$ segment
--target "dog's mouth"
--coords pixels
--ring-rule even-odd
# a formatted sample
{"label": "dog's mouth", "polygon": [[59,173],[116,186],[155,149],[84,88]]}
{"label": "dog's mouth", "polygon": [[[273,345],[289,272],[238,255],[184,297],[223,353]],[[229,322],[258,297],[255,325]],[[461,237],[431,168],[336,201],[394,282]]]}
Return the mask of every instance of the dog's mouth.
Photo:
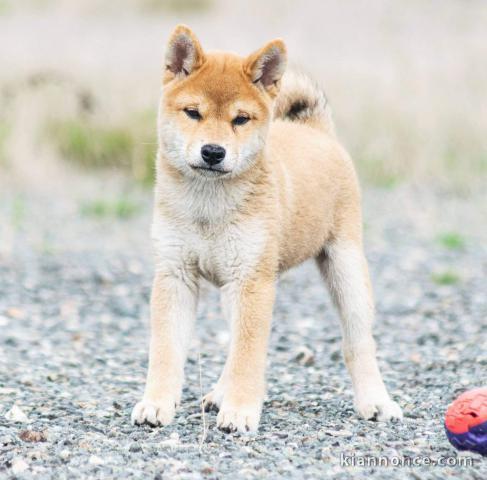
{"label": "dog's mouth", "polygon": [[218,168],[207,166],[195,166],[191,165],[191,168],[196,171],[206,176],[219,177],[226,175],[230,173],[230,171],[224,170]]}

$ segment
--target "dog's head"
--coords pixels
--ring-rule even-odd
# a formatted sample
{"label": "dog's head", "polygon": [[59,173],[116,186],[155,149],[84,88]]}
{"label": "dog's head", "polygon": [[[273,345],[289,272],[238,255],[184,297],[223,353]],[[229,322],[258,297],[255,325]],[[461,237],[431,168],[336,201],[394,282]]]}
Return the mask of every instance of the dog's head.
{"label": "dog's head", "polygon": [[179,25],[170,37],[167,50],[159,122],[159,136],[163,159],[185,176],[216,178],[236,176],[252,166],[264,147],[268,126],[272,116],[272,103],[277,94],[286,63],[286,51],[284,43],[280,40],[272,41],[256,52],[244,58],[228,53],[206,53],[189,27]]}

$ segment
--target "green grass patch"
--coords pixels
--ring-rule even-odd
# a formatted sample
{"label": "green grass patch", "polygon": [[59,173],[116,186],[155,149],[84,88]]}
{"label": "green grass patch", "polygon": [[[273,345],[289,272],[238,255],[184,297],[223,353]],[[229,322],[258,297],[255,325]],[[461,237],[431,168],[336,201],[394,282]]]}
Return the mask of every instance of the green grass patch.
{"label": "green grass patch", "polygon": [[478,131],[474,129],[465,129],[465,125],[462,124],[447,128],[443,134],[445,140],[439,153],[441,160],[441,164],[432,174],[439,175],[444,179],[444,183],[451,185],[456,192],[468,194],[472,188],[485,183],[487,172],[487,144],[483,135]]}
{"label": "green grass patch", "polygon": [[128,166],[130,162],[130,154],[133,149],[133,139],[129,132],[125,129],[116,127],[95,126],[79,120],[75,119],[54,123],[51,127],[51,132],[52,136],[55,141],[62,156],[74,161],[84,166],[94,167],[107,166]]}
{"label": "green grass patch", "polygon": [[9,1],[7,0],[0,0],[0,15],[8,14],[11,9],[11,5]]}
{"label": "green grass patch", "polygon": [[431,279],[438,285],[452,285],[456,284],[460,282],[460,276],[455,272],[451,270],[447,270],[447,271],[435,273],[432,274]]}
{"label": "green grass patch", "polygon": [[63,158],[85,168],[98,168],[115,167],[129,172],[138,181],[144,184],[152,184],[154,177],[154,161],[156,153],[156,115],[150,111],[145,113],[133,115],[130,122],[122,125],[104,125],[84,117],[52,121],[48,127],[48,137]]}
{"label": "green grass patch", "polygon": [[27,212],[26,203],[24,197],[19,195],[13,199],[11,207],[11,217],[13,225],[18,229],[22,227],[26,216],[26,210]]}
{"label": "green grass patch", "polygon": [[127,219],[132,217],[140,211],[140,205],[128,198],[122,198],[113,200],[98,199],[85,202],[80,205],[80,213],[84,216],[102,219],[103,218],[110,218]]}
{"label": "green grass patch", "polygon": [[364,179],[368,184],[382,188],[391,189],[398,185],[401,180],[400,175],[393,171],[387,161],[382,160],[378,157],[370,157],[364,156],[358,158],[357,167],[360,173],[360,177]]}
{"label": "green grass patch", "polygon": [[439,244],[446,248],[450,250],[460,250],[465,248],[465,240],[463,236],[458,233],[452,232],[447,232],[438,236],[437,240]]}
{"label": "green grass patch", "polygon": [[456,174],[461,173],[473,175],[485,175],[487,172],[487,154],[485,150],[486,144],[480,141],[475,137],[470,138],[469,134],[464,136],[456,140],[452,139],[444,145],[443,162],[448,171]]}

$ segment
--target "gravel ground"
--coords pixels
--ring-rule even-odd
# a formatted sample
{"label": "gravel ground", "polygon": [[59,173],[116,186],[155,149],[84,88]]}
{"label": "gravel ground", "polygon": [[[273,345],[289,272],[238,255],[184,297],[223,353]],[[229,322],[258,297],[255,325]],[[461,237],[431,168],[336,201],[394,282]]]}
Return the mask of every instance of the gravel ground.
{"label": "gravel ground", "polygon": [[[269,358],[268,395],[258,436],[227,435],[215,429],[215,413],[201,415],[199,400],[221,373],[228,336],[218,305],[217,292],[209,287],[201,302],[196,334],[189,357],[183,400],[174,424],[168,428],[132,427],[129,421],[131,409],[142,393],[146,370],[148,335],[148,302],[152,271],[149,238],[150,199],[146,193],[140,196],[142,212],[131,220],[80,218],[74,204],[27,198],[21,222],[11,220],[17,197],[3,192],[1,205],[0,296],[0,478],[41,478],[369,478],[487,478],[487,462],[475,454],[459,454],[448,444],[443,428],[444,409],[461,392],[487,383],[487,299],[487,253],[484,238],[474,230],[486,225],[479,201],[459,200],[402,190],[366,193],[366,238],[377,303],[376,337],[378,341],[382,371],[391,393],[404,409],[405,419],[400,425],[360,421],[353,412],[350,382],[340,356],[338,320],[312,262],[286,274],[280,281]],[[341,466],[341,455],[427,458],[432,463],[446,456],[475,461],[473,466],[357,467]],[[472,228],[463,247],[449,249],[439,244],[436,236],[445,229],[467,224]],[[458,276],[451,285],[438,285],[438,273],[454,270]]]}

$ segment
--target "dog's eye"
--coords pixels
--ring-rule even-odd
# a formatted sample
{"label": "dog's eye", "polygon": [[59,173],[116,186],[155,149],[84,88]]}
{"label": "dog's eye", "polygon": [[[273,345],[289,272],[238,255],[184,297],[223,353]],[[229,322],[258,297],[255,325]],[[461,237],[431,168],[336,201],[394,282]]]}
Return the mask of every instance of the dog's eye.
{"label": "dog's eye", "polygon": [[251,119],[248,117],[243,115],[239,115],[232,120],[232,124],[236,126],[245,124]]}
{"label": "dog's eye", "polygon": [[201,120],[202,117],[198,110],[193,108],[185,108],[184,111],[188,117],[194,120]]}

